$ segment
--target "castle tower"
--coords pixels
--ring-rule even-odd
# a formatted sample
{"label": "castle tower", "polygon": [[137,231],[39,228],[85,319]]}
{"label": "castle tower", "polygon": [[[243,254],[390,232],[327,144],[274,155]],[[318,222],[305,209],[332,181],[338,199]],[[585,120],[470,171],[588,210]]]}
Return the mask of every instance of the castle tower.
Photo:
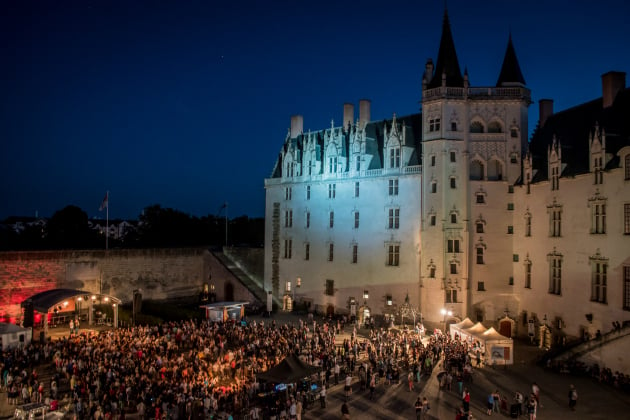
{"label": "castle tower", "polygon": [[[521,159],[527,143],[527,110],[530,100],[510,36],[503,63],[496,86],[486,87],[470,87],[467,69],[462,77],[447,12],[445,12],[438,55],[434,73],[432,63],[427,63],[423,82],[422,103],[423,132],[422,145],[421,268],[421,310],[426,321],[435,321],[437,327],[449,323],[449,317],[442,315],[442,308],[452,312],[451,322],[469,316],[475,321],[493,318],[510,303],[493,303],[494,296],[510,295],[511,291],[507,286],[511,277],[511,240],[506,233],[512,225],[510,194],[511,188],[521,175]],[[492,272],[486,269],[488,260],[492,260]],[[484,223],[488,220],[493,220],[492,225]]]}

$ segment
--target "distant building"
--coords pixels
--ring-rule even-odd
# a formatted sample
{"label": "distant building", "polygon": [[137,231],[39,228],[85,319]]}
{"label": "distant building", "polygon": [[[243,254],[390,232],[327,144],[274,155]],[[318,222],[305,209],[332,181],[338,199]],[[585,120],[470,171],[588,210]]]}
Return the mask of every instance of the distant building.
{"label": "distant building", "polygon": [[[602,75],[603,97],[555,114],[551,100],[540,100],[540,122],[528,143],[528,108],[532,101],[510,36],[495,86],[470,86],[467,72],[461,73],[448,19],[445,13],[437,61],[428,60],[423,76],[421,113],[377,122],[370,119],[370,101],[361,100],[356,122],[353,104],[344,104],[342,123],[314,132],[303,132],[303,117],[292,116],[291,125],[270,177],[266,179],[265,286],[278,300],[289,294],[322,312],[353,314],[368,307],[372,314],[395,314],[407,296],[424,320],[436,326],[470,317],[487,325],[498,325],[503,335],[528,334],[528,324],[549,325],[553,339],[561,340],[564,335],[579,336],[585,330],[610,329],[613,322],[630,318],[630,90],[625,87],[625,73],[611,72]],[[442,314],[442,308],[452,312],[451,318]]]}

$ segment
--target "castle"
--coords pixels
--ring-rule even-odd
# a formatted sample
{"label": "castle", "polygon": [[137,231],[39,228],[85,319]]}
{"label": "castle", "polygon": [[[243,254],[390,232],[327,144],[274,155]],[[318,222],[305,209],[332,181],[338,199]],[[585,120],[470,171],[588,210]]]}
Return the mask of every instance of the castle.
{"label": "castle", "polygon": [[499,328],[505,336],[527,335],[534,327],[547,326],[550,341],[611,328],[613,321],[630,320],[630,90],[625,87],[625,72],[608,72],[602,76],[602,97],[554,114],[552,100],[540,100],[540,121],[528,142],[528,108],[532,101],[510,36],[495,86],[471,86],[466,72],[461,72],[447,14],[445,12],[437,61],[427,61],[423,76],[421,113],[378,121],[370,120],[370,101],[360,100],[358,120],[354,120],[354,104],[344,104],[342,125],[304,133],[302,115],[294,116],[270,177],[266,179],[265,288],[290,307],[294,299],[325,313],[344,313],[364,318],[371,315],[395,316],[405,304],[429,326],[440,327],[467,317]]}

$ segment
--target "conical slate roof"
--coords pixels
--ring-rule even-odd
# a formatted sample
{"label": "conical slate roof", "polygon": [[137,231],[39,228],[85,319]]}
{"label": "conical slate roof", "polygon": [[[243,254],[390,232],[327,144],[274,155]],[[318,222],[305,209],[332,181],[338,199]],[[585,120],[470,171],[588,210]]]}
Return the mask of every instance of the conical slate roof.
{"label": "conical slate roof", "polygon": [[510,34],[500,74],[496,85],[497,87],[501,86],[518,84],[525,85],[525,80],[522,74],[512,41],[511,34]]}
{"label": "conical slate roof", "polygon": [[430,89],[442,86],[442,74],[446,73],[446,86],[453,87],[463,87],[463,78],[460,69],[451,30],[447,10],[444,14],[442,33],[435,71],[433,76],[427,88]]}

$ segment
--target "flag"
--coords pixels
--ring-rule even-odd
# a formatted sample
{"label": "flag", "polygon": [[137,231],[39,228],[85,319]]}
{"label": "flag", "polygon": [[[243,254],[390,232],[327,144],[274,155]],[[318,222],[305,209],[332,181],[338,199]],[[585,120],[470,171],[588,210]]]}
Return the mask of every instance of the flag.
{"label": "flag", "polygon": [[108,192],[106,192],[105,197],[104,197],[100,206],[99,211],[101,211],[106,208],[108,207]]}

